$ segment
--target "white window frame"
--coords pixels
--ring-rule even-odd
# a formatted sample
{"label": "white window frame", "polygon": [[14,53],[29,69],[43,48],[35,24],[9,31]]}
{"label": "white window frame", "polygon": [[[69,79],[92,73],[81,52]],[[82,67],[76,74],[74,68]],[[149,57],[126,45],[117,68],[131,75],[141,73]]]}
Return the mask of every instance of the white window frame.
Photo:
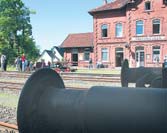
{"label": "white window frame", "polygon": [[[107,38],[108,36],[108,29],[109,29],[108,24],[102,24],[101,27],[101,37],[103,38]],[[104,30],[106,30],[107,32],[106,31],[107,35],[107,36],[104,36],[103,31]],[[103,26],[106,26],[106,28],[103,28]]]}
{"label": "white window frame", "polygon": [[[140,36],[144,35],[144,21],[142,20],[137,20],[136,23],[136,36]],[[142,21],[143,25],[142,23],[143,29],[143,30],[142,34],[137,34],[137,22],[140,22],[138,21]],[[141,25],[140,23],[139,25]]]}
{"label": "white window frame", "polygon": [[[161,20],[157,18],[155,19],[153,19],[152,22],[152,33],[153,35],[157,35],[161,34]],[[159,33],[154,33],[154,24],[157,24],[153,22],[155,21],[153,20],[159,20]]]}
{"label": "white window frame", "polygon": [[[152,5],[151,1],[146,1],[144,7],[145,11],[150,11],[152,9]],[[150,9],[146,9],[146,4],[150,3],[148,4],[150,4]]]}
{"label": "white window frame", "polygon": [[[84,53],[84,61],[89,61],[90,57],[90,51],[86,50],[85,49]],[[89,54],[89,58],[87,60],[85,57],[86,57],[85,54]]]}
{"label": "white window frame", "polygon": [[[115,31],[116,30],[116,35],[115,35],[118,39],[119,37],[123,37],[123,24],[122,23],[116,23]],[[117,34],[119,32],[118,29],[120,29],[120,27],[119,26],[121,26],[121,35],[120,36]],[[117,27],[118,26],[118,27]]]}
{"label": "white window frame", "polygon": [[[108,48],[102,48],[101,51],[101,61],[104,62],[108,62],[109,58],[109,52]],[[103,52],[104,54],[103,50],[107,50],[105,52],[107,53],[107,57],[106,58],[108,59],[104,60],[103,57]]]}
{"label": "white window frame", "polygon": [[[153,46],[152,49],[152,61],[155,62],[160,62],[161,48],[160,46]],[[159,54],[154,54],[154,52],[159,52]],[[158,59],[158,60],[157,61],[157,59]]]}

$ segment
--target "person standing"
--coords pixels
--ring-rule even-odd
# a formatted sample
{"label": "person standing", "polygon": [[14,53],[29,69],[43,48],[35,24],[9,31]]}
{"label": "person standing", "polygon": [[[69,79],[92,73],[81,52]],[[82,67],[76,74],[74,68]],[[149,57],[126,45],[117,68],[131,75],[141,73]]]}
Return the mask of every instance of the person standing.
{"label": "person standing", "polygon": [[31,60],[29,66],[31,72],[33,69],[33,62]]}
{"label": "person standing", "polygon": [[92,63],[92,58],[90,58],[89,61],[89,69],[92,68],[93,68]]}
{"label": "person standing", "polygon": [[167,56],[165,56],[164,59],[164,68],[167,68]]}
{"label": "person standing", "polygon": [[7,58],[5,54],[4,57],[4,71],[7,71]]}
{"label": "person standing", "polygon": [[45,60],[42,59],[42,61],[41,68],[45,68],[46,66]]}
{"label": "person standing", "polygon": [[51,62],[49,60],[48,62],[48,68],[52,67],[51,66]]}
{"label": "person standing", "polygon": [[4,71],[5,59],[6,57],[3,53],[1,56],[1,70]]}
{"label": "person standing", "polygon": [[18,56],[15,60],[16,70],[19,71],[19,63],[20,57]]}
{"label": "person standing", "polygon": [[19,70],[21,73],[22,69],[22,58],[20,58],[19,61]]}
{"label": "person standing", "polygon": [[25,69],[25,62],[26,58],[23,52],[21,59],[22,61],[22,70],[24,73]]}

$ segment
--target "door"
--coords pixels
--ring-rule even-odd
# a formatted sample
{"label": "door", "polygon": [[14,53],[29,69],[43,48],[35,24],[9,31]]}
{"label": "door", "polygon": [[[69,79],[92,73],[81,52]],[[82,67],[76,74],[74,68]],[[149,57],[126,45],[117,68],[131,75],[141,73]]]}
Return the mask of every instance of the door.
{"label": "door", "polygon": [[122,65],[123,59],[124,57],[122,56],[124,56],[123,52],[123,48],[116,48],[116,67],[121,67]]}
{"label": "door", "polygon": [[136,53],[136,67],[139,67],[144,66],[144,60],[145,62],[144,57],[145,57],[144,54],[144,50],[137,50]]}
{"label": "door", "polygon": [[72,54],[72,66],[78,66],[78,54]]}
{"label": "door", "polygon": [[72,54],[71,59],[72,57],[71,61],[72,59],[72,66],[78,66],[78,50],[79,49],[75,48],[73,49],[72,50]]}

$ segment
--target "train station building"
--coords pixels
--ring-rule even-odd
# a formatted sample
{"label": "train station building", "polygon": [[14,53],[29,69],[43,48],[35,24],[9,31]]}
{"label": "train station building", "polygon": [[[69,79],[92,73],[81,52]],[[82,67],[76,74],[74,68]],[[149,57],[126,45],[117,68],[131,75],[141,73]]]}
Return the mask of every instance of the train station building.
{"label": "train station building", "polygon": [[157,67],[161,66],[167,53],[167,0],[116,0],[112,2],[107,2],[107,0],[104,0],[104,4],[101,6],[96,8],[89,11],[89,13],[93,18],[93,33],[89,33],[73,35],[69,35],[65,40],[62,45],[66,50],[64,54],[64,58],[68,60],[68,58],[74,62],[79,62],[75,65],[80,66],[85,66],[84,63],[92,57],[94,66],[100,61],[106,67],[110,68],[121,67],[122,63],[124,59],[128,59],[131,67],[137,67],[141,66],[150,67]]}
{"label": "train station building", "polygon": [[93,16],[94,50],[94,60],[95,64],[98,60],[100,60],[109,67],[113,68],[114,67],[120,67],[122,63],[123,59],[128,58],[131,67],[136,67],[143,66],[147,67],[156,66],[161,66],[164,60],[164,57],[167,56],[167,0],[116,0],[113,2],[108,3],[104,0],[104,5],[96,8],[88,12]]}

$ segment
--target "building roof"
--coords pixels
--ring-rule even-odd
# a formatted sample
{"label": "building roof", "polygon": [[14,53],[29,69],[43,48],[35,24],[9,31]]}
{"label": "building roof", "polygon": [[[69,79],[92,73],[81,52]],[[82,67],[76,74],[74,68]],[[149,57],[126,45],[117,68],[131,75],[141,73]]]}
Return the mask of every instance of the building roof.
{"label": "building roof", "polygon": [[63,42],[60,47],[65,48],[80,47],[93,47],[93,33],[79,33],[77,34],[69,34],[65,40]]}
{"label": "building roof", "polygon": [[96,8],[88,12],[92,15],[97,12],[107,11],[112,10],[120,9],[124,7],[124,6],[130,2],[132,1],[130,0],[116,0],[113,2],[111,2],[104,5]]}
{"label": "building roof", "polygon": [[45,52],[51,57],[49,58],[57,58],[55,59],[59,60],[57,56],[53,54],[55,53],[52,52],[52,50],[44,50],[41,55],[42,56],[43,56]]}
{"label": "building roof", "polygon": [[52,51],[50,50],[45,50],[45,51],[52,59],[54,56],[54,55]]}
{"label": "building roof", "polygon": [[64,55],[64,51],[63,48],[57,46],[53,46],[53,49],[52,47],[51,51],[55,48],[59,53],[62,57]]}

